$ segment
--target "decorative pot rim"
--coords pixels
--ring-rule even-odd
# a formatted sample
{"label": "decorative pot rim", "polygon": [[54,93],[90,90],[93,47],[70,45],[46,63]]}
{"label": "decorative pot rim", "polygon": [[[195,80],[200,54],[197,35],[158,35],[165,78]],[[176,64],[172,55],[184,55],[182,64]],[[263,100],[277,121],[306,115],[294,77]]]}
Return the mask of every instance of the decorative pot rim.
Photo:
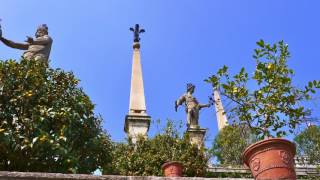
{"label": "decorative pot rim", "polygon": [[182,167],[182,163],[178,161],[167,161],[169,162],[165,162],[161,167],[163,169],[170,165],[173,165],[174,164]]}
{"label": "decorative pot rim", "polygon": [[249,159],[248,154],[256,148],[263,146],[268,144],[268,145],[272,144],[279,145],[279,143],[281,144],[285,144],[290,147],[291,150],[292,148],[294,155],[296,151],[296,145],[292,142],[288,140],[281,138],[269,138],[271,139],[262,140],[250,145],[250,146],[246,148],[244,152],[242,154],[242,158],[245,164],[248,165],[248,161]]}

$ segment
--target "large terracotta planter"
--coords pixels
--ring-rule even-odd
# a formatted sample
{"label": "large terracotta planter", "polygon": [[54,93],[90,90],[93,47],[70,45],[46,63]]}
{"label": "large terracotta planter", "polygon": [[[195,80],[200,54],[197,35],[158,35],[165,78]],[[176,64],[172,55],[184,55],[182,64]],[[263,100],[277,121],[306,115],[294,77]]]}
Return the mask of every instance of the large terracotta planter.
{"label": "large terracotta planter", "polygon": [[182,173],[183,167],[181,163],[176,161],[169,161],[171,162],[167,162],[162,165],[162,169],[164,173],[165,176],[168,177],[181,177],[182,175]]}
{"label": "large terracotta planter", "polygon": [[242,156],[244,162],[250,169],[254,178],[258,180],[262,180],[266,179],[271,180],[285,179],[296,180],[296,175],[294,167],[294,158],[296,150],[295,144],[287,140],[279,138],[270,138],[272,139],[263,140],[249,146],[244,152]]}

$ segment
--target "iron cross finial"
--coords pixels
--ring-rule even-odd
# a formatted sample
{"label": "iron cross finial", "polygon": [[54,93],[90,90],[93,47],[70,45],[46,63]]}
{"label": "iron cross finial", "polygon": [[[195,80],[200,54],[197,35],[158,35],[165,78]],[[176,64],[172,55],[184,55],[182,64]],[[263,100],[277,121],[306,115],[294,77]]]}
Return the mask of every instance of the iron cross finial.
{"label": "iron cross finial", "polygon": [[134,34],[134,42],[139,42],[140,40],[139,34],[142,33],[146,32],[145,31],[144,29],[140,29],[139,24],[137,24],[136,23],[135,28],[132,28],[131,26],[130,31],[132,31]]}

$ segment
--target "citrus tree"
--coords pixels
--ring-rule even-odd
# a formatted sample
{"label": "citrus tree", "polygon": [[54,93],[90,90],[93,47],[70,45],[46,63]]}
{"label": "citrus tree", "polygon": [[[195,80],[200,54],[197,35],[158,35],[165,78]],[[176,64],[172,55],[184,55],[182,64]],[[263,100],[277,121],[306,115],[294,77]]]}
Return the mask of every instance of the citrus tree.
{"label": "citrus tree", "polygon": [[103,132],[100,124],[102,119],[93,113],[94,106],[88,97],[78,85],[79,80],[70,72],[65,72],[60,69],[47,68],[44,64],[38,61],[22,59],[20,62],[14,60],[0,61],[0,170],[11,171],[22,171],[78,173],[90,173],[111,161],[111,143],[108,135]]}
{"label": "citrus tree", "polygon": [[187,135],[180,137],[176,128],[172,121],[168,121],[166,128],[163,132],[150,139],[141,138],[133,145],[129,139],[127,143],[121,143],[116,145],[113,155],[114,158],[112,164],[112,172],[106,168],[104,173],[108,173],[124,175],[147,176],[163,176],[161,166],[168,161],[178,161],[182,163],[184,167],[184,176],[201,176],[205,175],[207,165],[209,158],[204,149],[199,149],[195,146],[190,144]]}
{"label": "citrus tree", "polygon": [[302,105],[302,102],[310,100],[312,93],[316,93],[316,88],[320,88],[320,81],[316,80],[309,82],[306,87],[301,88],[295,87],[292,82],[294,71],[289,67],[287,62],[290,56],[288,45],[281,41],[272,45],[261,40],[257,42],[258,48],[255,49],[253,57],[256,63],[255,69],[253,73],[249,75],[243,67],[238,73],[233,76],[229,75],[227,66],[220,68],[216,74],[205,80],[213,86],[213,87],[219,89],[222,95],[226,97],[233,102],[233,106],[229,112],[229,116],[238,118],[233,120],[238,124],[244,124],[247,126],[261,138],[273,136],[279,137],[284,136],[289,132],[292,133],[296,126],[310,114],[309,110]]}

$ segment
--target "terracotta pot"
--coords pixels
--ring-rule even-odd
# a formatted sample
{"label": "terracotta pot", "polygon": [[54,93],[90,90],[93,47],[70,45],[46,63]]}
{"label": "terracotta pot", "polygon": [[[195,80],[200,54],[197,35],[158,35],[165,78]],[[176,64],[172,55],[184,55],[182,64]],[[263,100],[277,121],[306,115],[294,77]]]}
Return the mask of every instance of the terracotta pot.
{"label": "terracotta pot", "polygon": [[287,140],[279,138],[270,138],[272,139],[263,140],[249,146],[244,152],[242,156],[245,165],[249,167],[255,179],[260,180],[266,179],[271,180],[285,179],[296,180],[296,175],[294,165],[294,158],[296,150],[295,144]]}
{"label": "terracotta pot", "polygon": [[181,163],[176,161],[169,161],[171,162],[167,162],[162,165],[162,169],[164,173],[165,176],[168,177],[181,177],[182,175],[182,173],[183,167]]}

